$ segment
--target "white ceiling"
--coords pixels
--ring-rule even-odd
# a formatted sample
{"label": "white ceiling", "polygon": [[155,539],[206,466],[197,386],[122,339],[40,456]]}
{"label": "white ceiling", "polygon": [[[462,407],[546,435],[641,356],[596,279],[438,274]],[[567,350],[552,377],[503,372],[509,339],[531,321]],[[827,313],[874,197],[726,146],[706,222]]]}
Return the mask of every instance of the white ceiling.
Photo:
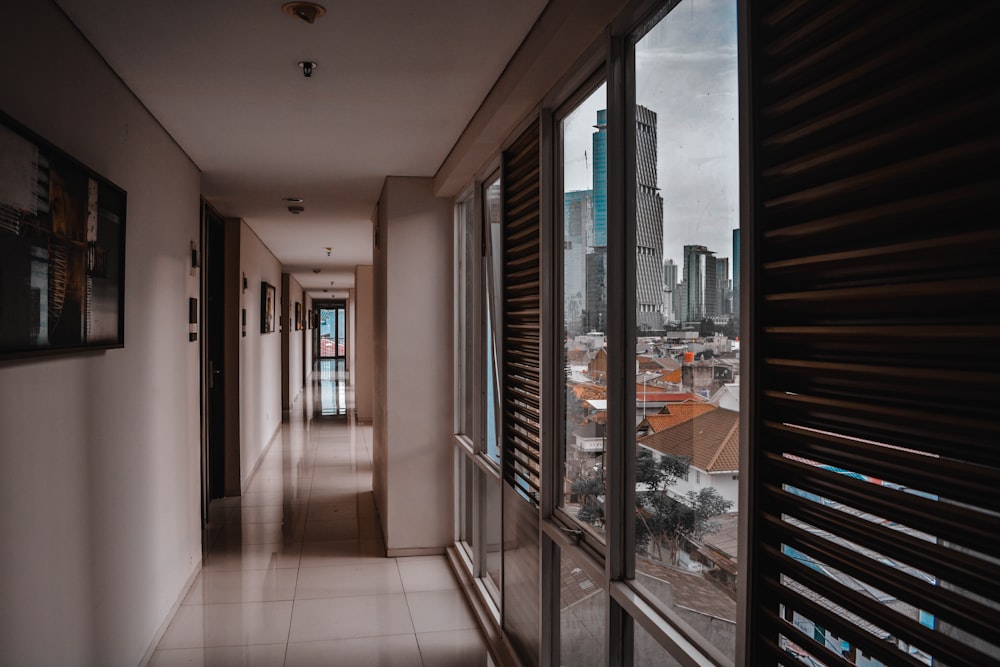
{"label": "white ceiling", "polygon": [[[324,287],[332,296],[353,285],[354,265],[371,263],[371,217],[385,175],[433,176],[545,6],[547,0],[425,0],[405,2],[384,0],[318,0],[328,13],[312,25],[281,13],[282,0],[55,0],[201,170],[203,194],[226,217],[242,217],[303,287],[321,297]],[[291,215],[282,197],[303,197],[305,213]],[[311,78],[305,78],[297,63],[306,59],[319,63]]]}

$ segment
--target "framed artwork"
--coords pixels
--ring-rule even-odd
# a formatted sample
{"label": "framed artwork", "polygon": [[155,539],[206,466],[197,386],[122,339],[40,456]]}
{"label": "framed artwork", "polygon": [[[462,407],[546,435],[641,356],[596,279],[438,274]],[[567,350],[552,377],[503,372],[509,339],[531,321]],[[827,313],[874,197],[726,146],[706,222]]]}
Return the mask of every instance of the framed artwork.
{"label": "framed artwork", "polygon": [[261,334],[276,332],[275,323],[275,287],[265,282],[261,282]]}
{"label": "framed artwork", "polygon": [[0,359],[48,353],[124,347],[124,307],[126,192],[0,111]]}
{"label": "framed artwork", "polygon": [[299,302],[295,302],[295,330],[303,330],[303,319],[302,304]]}

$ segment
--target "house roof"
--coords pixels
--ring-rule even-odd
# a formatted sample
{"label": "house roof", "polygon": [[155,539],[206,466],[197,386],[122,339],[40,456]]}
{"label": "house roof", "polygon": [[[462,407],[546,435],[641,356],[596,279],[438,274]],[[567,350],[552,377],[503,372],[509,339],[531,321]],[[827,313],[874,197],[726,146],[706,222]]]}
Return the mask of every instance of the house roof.
{"label": "house roof", "polygon": [[645,424],[653,433],[665,430],[697,416],[716,409],[713,405],[707,403],[691,402],[677,403],[665,405],[664,410],[670,409],[666,415],[662,412],[654,415],[647,415],[640,425],[640,429]]}
{"label": "house roof", "polygon": [[637,384],[635,389],[637,401],[674,403],[678,403],[686,401],[701,401],[704,400],[694,394],[687,392],[680,393],[674,392],[665,392],[659,387],[647,384],[648,385]]}
{"label": "house roof", "polygon": [[572,385],[572,390],[579,401],[602,400],[606,399],[607,393],[606,387],[590,384],[581,384]]}
{"label": "house roof", "polygon": [[682,380],[682,372],[679,367],[671,371],[661,374],[658,379],[659,382],[680,383]]}
{"label": "house roof", "polygon": [[688,457],[694,467],[710,473],[714,472],[735,471],[739,470],[739,413],[719,408],[714,409],[681,422],[671,427],[639,438],[638,443],[662,454],[677,456]]}

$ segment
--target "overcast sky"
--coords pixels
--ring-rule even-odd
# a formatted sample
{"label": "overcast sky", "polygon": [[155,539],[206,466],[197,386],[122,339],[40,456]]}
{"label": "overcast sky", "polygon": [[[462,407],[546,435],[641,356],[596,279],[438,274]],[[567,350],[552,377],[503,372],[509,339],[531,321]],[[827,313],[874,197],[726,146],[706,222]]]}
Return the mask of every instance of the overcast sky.
{"label": "overcast sky", "polygon": [[[671,258],[679,265],[683,264],[682,245],[704,244],[719,257],[732,257],[732,230],[738,226],[739,195],[738,174],[738,128],[736,14],[735,0],[684,0],[641,39],[636,48],[636,102],[657,113],[658,155],[658,182],[664,201],[664,259]],[[592,137],[597,109],[607,108],[604,86],[569,117],[564,127],[566,134],[566,191],[592,188]]]}

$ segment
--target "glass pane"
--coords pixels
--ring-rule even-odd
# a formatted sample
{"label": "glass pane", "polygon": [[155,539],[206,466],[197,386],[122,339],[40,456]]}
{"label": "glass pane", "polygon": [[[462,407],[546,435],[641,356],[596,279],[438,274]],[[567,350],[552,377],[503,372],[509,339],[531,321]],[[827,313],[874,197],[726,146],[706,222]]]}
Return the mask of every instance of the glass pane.
{"label": "glass pane", "polygon": [[601,539],[604,533],[604,461],[607,408],[605,329],[607,313],[606,295],[607,239],[607,177],[606,86],[602,85],[561,121],[563,222],[563,366],[566,375],[563,405],[564,429],[561,456],[563,475],[562,507]]}
{"label": "glass pane", "polygon": [[473,462],[466,454],[464,450],[456,449],[459,475],[456,486],[459,494],[458,502],[459,520],[459,534],[456,539],[468,549],[474,542],[474,510],[476,506],[474,502],[474,484],[475,466]]}
{"label": "glass pane", "polygon": [[643,628],[638,622],[634,623],[635,655],[633,664],[637,666],[642,665],[653,665],[665,667],[679,667],[680,663]]}
{"label": "glass pane", "polygon": [[492,324],[496,319],[501,257],[500,239],[501,215],[501,185],[499,176],[484,187],[484,219],[486,223],[487,245],[487,255],[484,259],[483,293],[483,305],[485,333],[485,374],[486,379],[484,387],[486,406],[486,432],[485,439],[487,455],[499,464],[500,458],[500,449],[497,441],[495,416],[498,397],[498,378],[495,371],[497,362],[495,333]]}
{"label": "glass pane", "polygon": [[458,205],[456,209],[456,222],[458,230],[458,269],[456,283],[459,311],[457,315],[458,325],[458,391],[457,404],[459,420],[458,432],[466,435],[475,442],[476,436],[474,431],[476,403],[479,395],[476,389],[476,367],[478,360],[475,342],[480,331],[474,277],[480,269],[480,250],[474,228],[473,201],[471,197]]}
{"label": "glass pane", "polygon": [[[593,581],[567,554],[565,550],[561,550],[560,563],[560,598],[559,602],[560,616],[560,664],[575,667],[601,666],[606,664],[607,622],[608,596],[600,582]],[[657,664],[638,662],[634,664]]]}
{"label": "glass pane", "polygon": [[492,323],[492,319],[487,310],[487,345],[486,374],[485,390],[486,394],[486,431],[485,438],[487,455],[496,462],[500,462],[500,452],[497,435],[496,414],[496,407],[498,399],[498,392],[496,382],[495,364],[496,360]]}
{"label": "glass pane", "polygon": [[735,0],[683,0],[635,44],[636,120],[636,353],[635,360],[636,481],[636,583],[670,607],[699,634],[730,658],[735,656],[739,459],[739,316],[730,272],[739,262],[738,98]]}
{"label": "glass pane", "polygon": [[494,594],[495,602],[499,603],[502,549],[501,512],[501,490],[499,477],[480,472],[485,480],[484,488],[486,496],[485,565],[487,578],[493,585],[491,590]]}

